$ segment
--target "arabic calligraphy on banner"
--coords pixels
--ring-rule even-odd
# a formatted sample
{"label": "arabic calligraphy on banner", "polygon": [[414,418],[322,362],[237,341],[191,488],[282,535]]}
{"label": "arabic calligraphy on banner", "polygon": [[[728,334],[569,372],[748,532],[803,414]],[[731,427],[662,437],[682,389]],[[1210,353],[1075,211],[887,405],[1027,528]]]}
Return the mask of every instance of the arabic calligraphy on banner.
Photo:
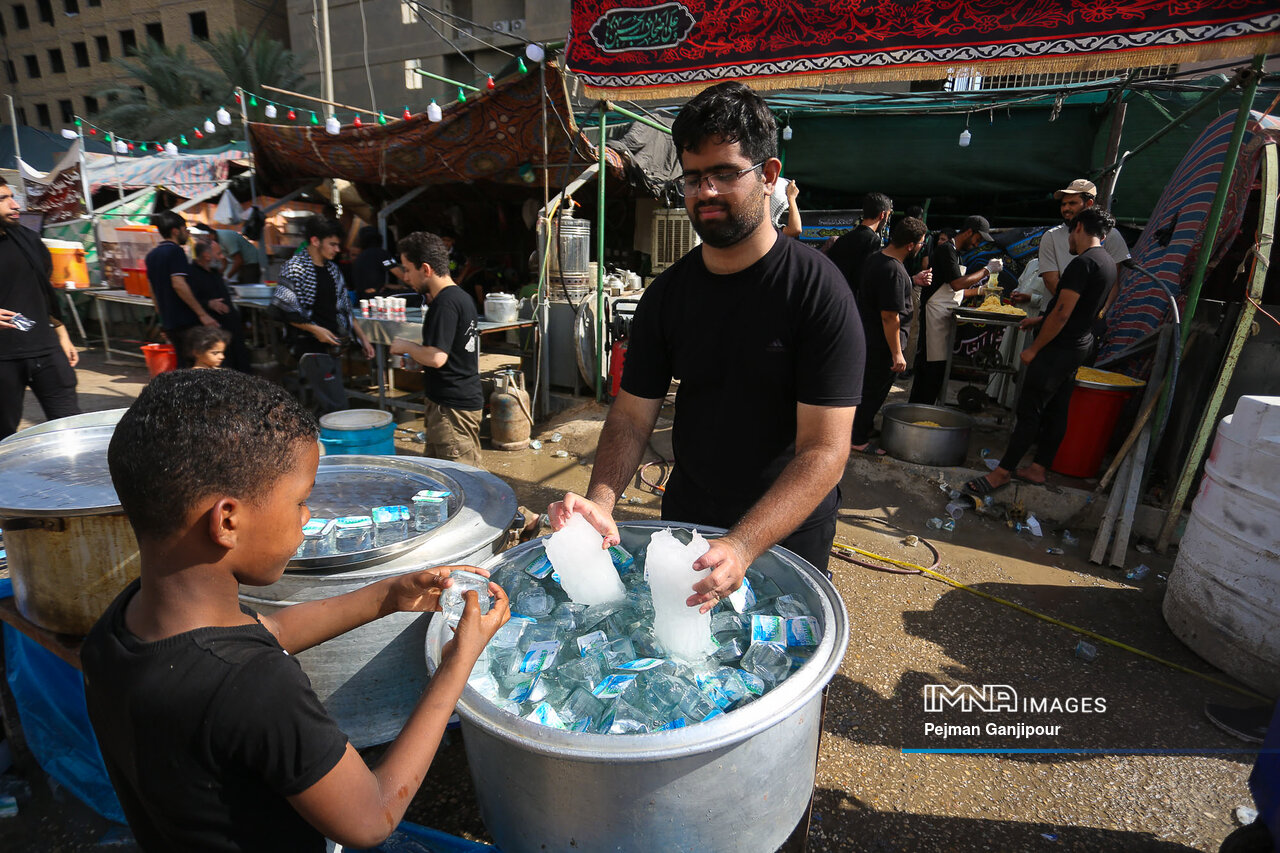
{"label": "arabic calligraphy on banner", "polygon": [[60,223],[78,218],[85,210],[82,194],[80,168],[78,164],[49,174],[45,180],[37,180],[28,175],[25,179],[27,198],[26,206],[29,211],[45,213],[45,224]]}

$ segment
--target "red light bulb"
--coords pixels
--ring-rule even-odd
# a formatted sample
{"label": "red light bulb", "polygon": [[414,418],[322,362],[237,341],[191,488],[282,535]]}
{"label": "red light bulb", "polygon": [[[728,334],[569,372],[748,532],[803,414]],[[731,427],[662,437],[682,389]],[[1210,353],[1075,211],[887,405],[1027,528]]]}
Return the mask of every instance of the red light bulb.
{"label": "red light bulb", "polygon": [[238,92],[234,95],[235,103],[240,104],[242,103],[241,94]]}
{"label": "red light bulb", "polygon": [[204,135],[203,132],[198,129],[194,131],[197,138],[203,138]]}
{"label": "red light bulb", "polygon": [[411,114],[409,108],[406,106],[401,117],[405,120],[411,119]]}
{"label": "red light bulb", "polygon": [[495,83],[493,78],[491,75],[487,77],[486,87],[489,91],[495,89]]}
{"label": "red light bulb", "polygon": [[353,125],[358,128],[362,127],[362,121],[359,115],[355,115],[353,122]]}
{"label": "red light bulb", "polygon": [[297,116],[296,117],[296,112],[292,109],[288,110],[287,118],[291,121],[296,120]]}

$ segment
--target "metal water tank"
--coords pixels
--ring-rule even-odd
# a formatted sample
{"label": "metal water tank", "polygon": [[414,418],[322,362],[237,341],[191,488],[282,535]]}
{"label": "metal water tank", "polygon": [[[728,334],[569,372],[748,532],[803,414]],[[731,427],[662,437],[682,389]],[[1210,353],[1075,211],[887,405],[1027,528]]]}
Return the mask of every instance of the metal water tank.
{"label": "metal water tank", "polygon": [[1222,420],[1183,536],[1163,605],[1164,617],[1175,634],[1205,660],[1269,696],[1280,695],[1280,577],[1280,449],[1280,397],[1243,396],[1237,403],[1235,412]]}
{"label": "metal water tank", "polygon": [[[577,303],[595,289],[596,282],[591,275],[590,259],[591,241],[591,221],[575,218],[571,211],[567,210],[553,221],[551,237],[548,247],[547,269],[548,273],[548,295],[550,300]],[[539,220],[539,237],[541,243],[544,224]]]}

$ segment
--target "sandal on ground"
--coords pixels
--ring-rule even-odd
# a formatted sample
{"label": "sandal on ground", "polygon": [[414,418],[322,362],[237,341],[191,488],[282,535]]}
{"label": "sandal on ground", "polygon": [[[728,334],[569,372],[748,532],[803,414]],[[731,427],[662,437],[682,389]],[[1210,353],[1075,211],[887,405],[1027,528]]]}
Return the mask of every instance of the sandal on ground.
{"label": "sandal on ground", "polygon": [[860,449],[851,444],[851,452],[860,453],[873,456],[882,456],[886,455],[886,451],[872,442],[869,442]]}
{"label": "sandal on ground", "polygon": [[964,489],[970,493],[980,497],[985,496],[1004,487],[1008,483],[997,486],[990,483],[985,476],[980,476],[964,484]]}

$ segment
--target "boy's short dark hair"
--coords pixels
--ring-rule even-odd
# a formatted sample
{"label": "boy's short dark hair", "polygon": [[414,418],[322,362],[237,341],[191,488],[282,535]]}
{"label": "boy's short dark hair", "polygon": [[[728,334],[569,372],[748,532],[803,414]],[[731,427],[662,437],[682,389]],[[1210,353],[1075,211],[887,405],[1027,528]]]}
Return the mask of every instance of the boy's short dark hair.
{"label": "boy's short dark hair", "polygon": [[138,539],[160,540],[181,530],[189,512],[200,500],[216,495],[229,495],[251,502],[269,492],[293,464],[299,443],[316,441],[319,428],[312,414],[280,387],[258,378],[230,370],[178,370],[157,375],[143,390],[118,423],[108,449],[108,466],[120,502]]}
{"label": "boy's short dark hair", "polygon": [[231,334],[219,326],[208,326],[202,325],[193,328],[184,334],[183,339],[187,357],[194,358],[200,354],[208,351],[217,343],[229,344],[231,340]]}
{"label": "boy's short dark hair", "polygon": [[169,239],[177,229],[186,226],[186,221],[181,215],[171,210],[167,210],[155,214],[151,217],[150,224],[156,227],[162,239]]}
{"label": "boy's short dark hair", "polygon": [[326,238],[335,237],[341,239],[342,233],[341,225],[335,220],[326,218],[318,214],[304,219],[303,230],[304,242],[308,244],[312,238],[317,238],[323,242]]}
{"label": "boy's short dark hair", "polygon": [[927,232],[924,222],[914,217],[905,217],[895,224],[891,232],[890,241],[893,246],[899,248],[911,245],[921,240]]}
{"label": "boy's short dark hair", "polygon": [[1085,208],[1076,214],[1074,222],[1082,226],[1087,234],[1105,240],[1111,230],[1115,225],[1114,217],[1104,208],[1095,205]]}
{"label": "boy's short dark hair", "polygon": [[879,216],[892,211],[893,203],[889,197],[879,192],[872,192],[864,195],[862,202],[862,218],[867,219]]}
{"label": "boy's short dark hair", "polygon": [[397,252],[416,268],[426,263],[436,275],[449,276],[448,249],[440,237],[432,233],[419,231],[411,233],[398,241]]}
{"label": "boy's short dark hair", "polygon": [[701,92],[682,107],[672,126],[672,136],[679,157],[685,150],[697,151],[706,140],[724,144],[739,143],[743,155],[754,164],[777,157],[777,126],[775,118],[762,98],[753,90],[738,81],[728,81],[709,87]]}

